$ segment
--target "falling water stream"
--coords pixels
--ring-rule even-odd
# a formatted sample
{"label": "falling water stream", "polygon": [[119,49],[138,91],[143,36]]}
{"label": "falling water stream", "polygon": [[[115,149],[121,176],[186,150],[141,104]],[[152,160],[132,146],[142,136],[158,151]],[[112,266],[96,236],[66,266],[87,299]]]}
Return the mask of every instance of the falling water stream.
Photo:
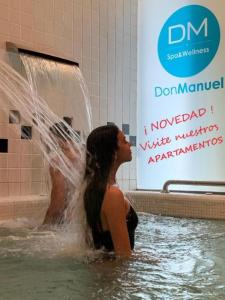
{"label": "falling water stream", "polygon": [[[33,140],[40,148],[46,162],[59,170],[70,184],[70,190],[68,194],[70,198],[66,214],[71,216],[64,227],[60,229],[60,234],[58,235],[59,243],[69,243],[74,245],[74,251],[78,251],[85,247],[86,222],[84,213],[82,197],[85,184],[84,180],[85,162],[86,156],[84,138],[92,128],[91,117],[91,112],[87,89],[80,70],[76,67],[66,65],[59,63],[45,61],[40,58],[35,58],[23,54],[22,57],[30,84],[6,63],[0,61],[0,100],[2,108],[8,110],[9,105],[20,112],[23,119],[27,124],[31,124],[37,134]],[[48,130],[55,124],[63,121],[66,131],[62,133],[70,146],[76,157],[75,161],[71,161],[63,152],[58,143],[58,139]],[[66,123],[59,114],[64,109],[74,122],[76,127],[83,135]],[[58,114],[52,110],[60,103]],[[43,96],[40,96],[38,92],[39,88]],[[55,104],[51,102],[53,97]],[[44,87],[41,88],[41,83]],[[65,89],[65,94],[62,93]],[[48,101],[45,100],[44,95]]]}
{"label": "falling water stream", "polygon": [[[33,94],[46,102],[53,112],[62,117],[62,112],[72,117],[73,121],[73,127],[81,130],[86,134],[90,132],[92,128],[92,117],[89,92],[86,83],[79,67],[73,65],[46,59],[43,58],[21,53],[20,56],[24,65],[27,77],[32,89]],[[38,100],[34,106],[38,107]],[[33,100],[38,99],[35,96]]]}

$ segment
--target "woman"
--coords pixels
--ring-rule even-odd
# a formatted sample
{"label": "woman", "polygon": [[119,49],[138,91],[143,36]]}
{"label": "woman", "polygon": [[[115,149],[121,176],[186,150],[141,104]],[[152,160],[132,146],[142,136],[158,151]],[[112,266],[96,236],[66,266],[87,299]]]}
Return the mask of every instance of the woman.
{"label": "woman", "polygon": [[125,162],[131,161],[132,157],[130,146],[123,133],[114,125],[107,125],[96,128],[92,131],[87,140],[87,162],[86,173],[87,185],[84,198],[85,209],[88,223],[92,231],[93,242],[96,249],[104,248],[109,251],[115,251],[115,254],[121,256],[130,256],[134,245],[134,234],[138,221],[137,215],[127,199],[126,199],[116,183],[116,173],[120,165]]}

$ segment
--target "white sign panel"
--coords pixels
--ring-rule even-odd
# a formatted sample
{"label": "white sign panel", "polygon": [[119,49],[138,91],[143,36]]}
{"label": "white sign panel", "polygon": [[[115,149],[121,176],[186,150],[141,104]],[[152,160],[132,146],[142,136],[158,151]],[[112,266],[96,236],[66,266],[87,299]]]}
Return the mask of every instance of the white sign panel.
{"label": "white sign panel", "polygon": [[173,1],[141,0],[139,4],[138,85],[138,128],[137,145],[138,149],[137,158],[137,188],[142,189],[161,189],[165,181],[172,179],[194,180],[225,181],[225,153],[224,149],[225,129],[225,92],[224,87],[225,61],[224,28],[225,13],[223,1],[202,1],[194,4],[187,1]]}

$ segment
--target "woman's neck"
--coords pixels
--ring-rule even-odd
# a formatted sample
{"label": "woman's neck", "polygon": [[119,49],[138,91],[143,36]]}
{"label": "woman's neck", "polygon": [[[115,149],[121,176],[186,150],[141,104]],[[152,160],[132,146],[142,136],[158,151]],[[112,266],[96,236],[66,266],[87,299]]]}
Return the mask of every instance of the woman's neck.
{"label": "woman's neck", "polygon": [[109,185],[113,185],[117,183],[116,178],[116,174],[118,167],[114,166],[113,166],[110,172],[108,182]]}
{"label": "woman's neck", "polygon": [[114,176],[109,176],[108,183],[109,185],[113,185],[116,184],[116,177]]}

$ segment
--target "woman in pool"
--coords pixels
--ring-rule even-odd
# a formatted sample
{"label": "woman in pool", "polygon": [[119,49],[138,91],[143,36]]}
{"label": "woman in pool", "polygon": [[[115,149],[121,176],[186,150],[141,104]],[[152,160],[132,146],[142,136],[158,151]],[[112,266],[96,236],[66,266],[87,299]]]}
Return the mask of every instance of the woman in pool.
{"label": "woman in pool", "polygon": [[132,160],[131,145],[116,125],[107,125],[96,128],[92,131],[88,137],[87,142],[87,160],[86,173],[87,185],[84,196],[84,201],[87,220],[92,232],[94,247],[97,249],[103,248],[109,251],[114,251],[117,256],[130,256],[134,246],[134,235],[138,220],[137,216],[134,210],[119,188],[116,182],[116,173],[121,164]]}

